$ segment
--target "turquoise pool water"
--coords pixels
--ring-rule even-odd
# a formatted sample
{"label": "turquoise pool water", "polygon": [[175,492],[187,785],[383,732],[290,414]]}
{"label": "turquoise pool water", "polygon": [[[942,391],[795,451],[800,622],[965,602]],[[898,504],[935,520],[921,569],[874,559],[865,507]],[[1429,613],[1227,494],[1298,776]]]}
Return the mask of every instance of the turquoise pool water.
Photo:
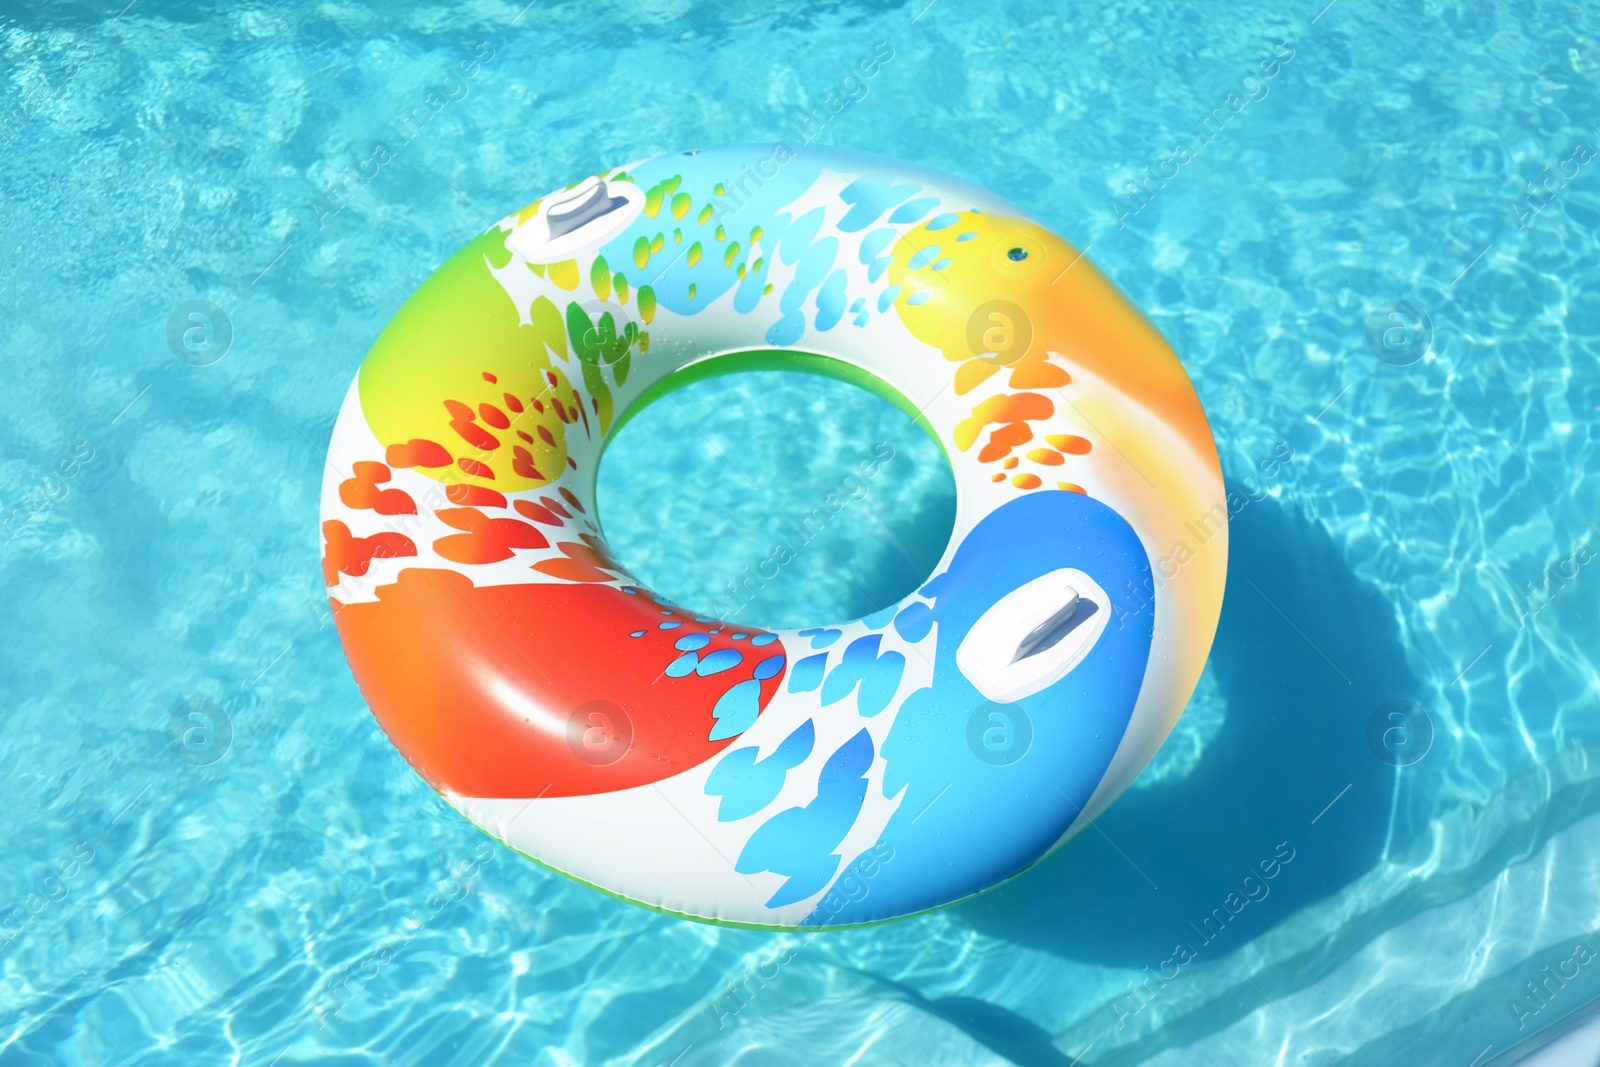
{"label": "turquoise pool water", "polygon": [[[670,1064],[1461,1064],[1505,1062],[1600,999],[1600,719],[1597,708],[1600,500],[1599,14],[1592,5],[1464,0],[1396,10],[1358,0],[1176,4],[951,0],[793,5],[567,3],[115,3],[12,6],[0,15],[0,324],[1,691],[7,840],[0,875],[0,1064]],[[771,138],[873,149],[993,187],[1080,245],[1167,333],[1208,407],[1228,480],[1252,501],[1235,518],[1228,601],[1207,675],[1174,735],[1127,796],[1037,870],[975,901],[886,927],[812,937],[721,929],[658,916],[567,882],[490,845],[411,773],[365,712],[329,624],[318,565],[316,506],[326,439],[348,380],[377,330],[432,267],[493,218],[605,164],[695,145]],[[941,473],[880,402],[830,382],[812,392],[751,377],[710,382],[684,393],[713,442],[732,434],[758,476],[729,483],[724,459],[647,411],[606,461],[600,502],[625,558],[664,586],[715,593],[721,567],[766,550],[768,523],[844,472],[882,436],[904,461],[760,609],[774,619],[856,609],[838,574],[898,583],[939,547]],[[893,53],[870,80],[852,75],[882,45]]]}
{"label": "turquoise pool water", "polygon": [[[603,455],[597,486],[598,504],[610,547],[644,585],[678,602],[745,625],[775,627],[821,626],[871,614],[907,597],[933,572],[948,542],[955,518],[955,482],[940,448],[907,414],[855,385],[798,372],[764,371],[714,379],[672,392],[629,420]],[[871,477],[860,475],[861,463],[870,462]]]}

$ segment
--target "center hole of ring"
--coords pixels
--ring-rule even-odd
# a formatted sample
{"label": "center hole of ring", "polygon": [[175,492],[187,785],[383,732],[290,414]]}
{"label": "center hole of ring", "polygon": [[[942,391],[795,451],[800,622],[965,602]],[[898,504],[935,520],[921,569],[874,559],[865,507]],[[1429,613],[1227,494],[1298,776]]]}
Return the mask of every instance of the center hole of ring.
{"label": "center hole of ring", "polygon": [[[816,372],[819,358],[784,351],[728,355],[678,374],[693,380],[648,391],[608,443],[598,470],[596,497],[605,537],[613,554],[646,588],[691,610],[753,627],[792,628],[837,624],[891,606],[924,583],[943,554],[955,523],[954,474],[940,448],[887,385],[857,373],[858,384]],[[782,366],[792,361],[805,369],[744,369]]]}

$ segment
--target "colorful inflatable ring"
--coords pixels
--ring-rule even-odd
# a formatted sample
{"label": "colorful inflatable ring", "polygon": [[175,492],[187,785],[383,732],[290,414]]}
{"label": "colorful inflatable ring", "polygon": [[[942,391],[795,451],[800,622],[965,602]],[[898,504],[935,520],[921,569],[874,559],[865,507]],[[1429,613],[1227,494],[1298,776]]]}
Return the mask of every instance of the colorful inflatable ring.
{"label": "colorful inflatable ring", "polygon": [[[334,429],[322,497],[323,565],[339,633],[361,691],[392,742],[434,789],[483,830],[553,869],[633,902],[698,919],[772,927],[858,924],[899,917],[966,898],[1022,872],[1071,837],[1130,784],[1169,732],[1201,674],[1220,611],[1226,562],[1226,496],[1207,420],[1181,365],[1155,329],[1075,249],[1001,199],[965,183],[872,156],[777,144],[673,153],[600,173],[507,217],[442,265],[399,310],[361,366]],[[906,600],[837,626],[774,633],[723,623],[641,589],[610,554],[593,516],[596,463],[627,413],[693,378],[750,367],[799,367],[864,384],[913,413],[948,455],[959,495],[954,534],[932,578]]]}

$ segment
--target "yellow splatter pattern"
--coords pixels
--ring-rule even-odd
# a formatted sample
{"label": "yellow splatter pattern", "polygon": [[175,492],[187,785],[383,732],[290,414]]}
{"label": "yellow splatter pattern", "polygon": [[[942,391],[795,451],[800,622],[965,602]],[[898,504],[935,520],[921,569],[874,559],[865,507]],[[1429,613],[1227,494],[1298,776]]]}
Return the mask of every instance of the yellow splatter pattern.
{"label": "yellow splatter pattern", "polygon": [[[496,285],[481,283],[483,258],[495,249],[492,233],[474,242],[439,269],[398,313],[378,339],[361,370],[357,384],[368,425],[389,454],[390,466],[407,466],[451,486],[475,486],[507,493],[546,484],[569,467],[567,436],[575,422],[590,431],[589,415],[568,372],[570,349],[561,311],[548,297],[535,300],[523,324]],[[427,290],[435,285],[450,298],[426,299]]]}
{"label": "yellow splatter pattern", "polygon": [[[1005,390],[985,396],[955,428],[955,445],[963,452],[977,446],[979,463],[1005,462],[1020,448],[1026,463],[1051,470],[1013,474],[1009,483],[1022,490],[1041,488],[1046,477],[1088,460],[1094,433],[1036,435],[1035,424],[1063,418],[1077,426],[1083,413],[1072,412],[1074,370],[1091,375],[1161,418],[1202,455],[1213,452],[1209,428],[1180,364],[1161,338],[1075,249],[1045,229],[1024,219],[966,210],[951,224],[948,217],[928,221],[903,235],[893,247],[887,283],[900,287],[895,303],[898,314],[912,334],[941,351],[954,364],[954,392],[966,396],[999,375]],[[984,332],[995,313],[1013,345],[987,352]],[[1083,491],[1077,482],[1056,484]]]}

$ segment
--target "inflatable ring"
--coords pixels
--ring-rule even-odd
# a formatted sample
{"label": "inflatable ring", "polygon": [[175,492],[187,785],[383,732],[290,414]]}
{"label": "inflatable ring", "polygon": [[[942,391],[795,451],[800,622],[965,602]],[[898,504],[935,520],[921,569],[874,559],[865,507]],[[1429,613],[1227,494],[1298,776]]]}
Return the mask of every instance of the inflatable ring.
{"label": "inflatable ring", "polygon": [[[378,337],[346,396],[332,437],[322,498],[323,565],[338,632],[365,700],[396,748],[436,791],[483,830],[548,867],[630,901],[697,919],[769,927],[853,925],[904,916],[980,893],[1040,861],[1112,802],[1157,750],[1193,691],[1213,638],[1224,588],[1227,505],[1207,418],[1178,360],[1154,328],[1071,246],[995,195],[956,180],[871,156],[778,144],[674,153],[603,172],[527,206],[476,238],[425,281]],[[775,633],[722,622],[642,589],[610,554],[595,519],[594,478],[603,448],[630,412],[688,380],[746,367],[799,367],[863,384],[912,412],[947,454],[959,494],[954,533],[931,579],[901,602],[839,625]]]}

